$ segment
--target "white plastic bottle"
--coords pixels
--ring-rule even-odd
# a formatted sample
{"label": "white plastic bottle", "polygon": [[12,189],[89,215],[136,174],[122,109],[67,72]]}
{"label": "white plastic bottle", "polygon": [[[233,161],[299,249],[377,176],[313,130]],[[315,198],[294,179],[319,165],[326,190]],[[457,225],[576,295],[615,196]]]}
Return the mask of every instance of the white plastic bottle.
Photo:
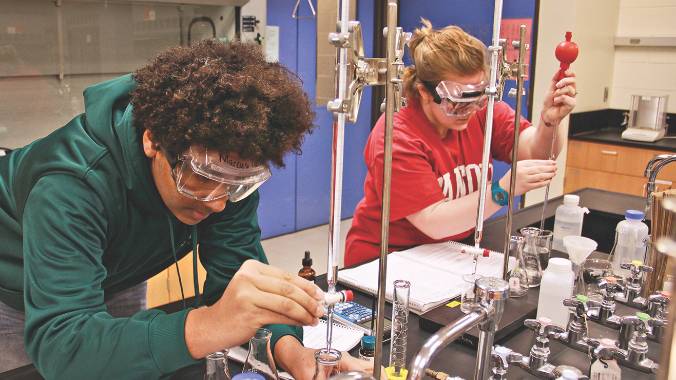
{"label": "white plastic bottle", "polygon": [[613,254],[612,264],[614,273],[620,275],[625,276],[629,275],[629,271],[620,268],[621,263],[630,263],[635,260],[644,261],[649,232],[648,226],[642,222],[644,216],[643,212],[635,210],[627,210],[625,213],[625,219],[617,224],[616,231],[616,242]]}
{"label": "white plastic bottle", "polygon": [[565,248],[563,244],[563,237],[571,235],[581,236],[584,213],[585,214],[590,212],[586,207],[579,207],[579,201],[580,199],[578,195],[566,194],[568,195],[564,195],[563,204],[556,208],[553,234],[552,249],[565,252]]}
{"label": "white plastic bottle", "polygon": [[551,258],[547,268],[544,272],[540,287],[539,298],[537,312],[537,318],[544,317],[551,319],[553,323],[565,329],[569,320],[569,308],[563,305],[563,300],[567,298],[571,298],[574,287],[574,281],[575,277],[572,268],[572,264],[570,260],[562,258]]}

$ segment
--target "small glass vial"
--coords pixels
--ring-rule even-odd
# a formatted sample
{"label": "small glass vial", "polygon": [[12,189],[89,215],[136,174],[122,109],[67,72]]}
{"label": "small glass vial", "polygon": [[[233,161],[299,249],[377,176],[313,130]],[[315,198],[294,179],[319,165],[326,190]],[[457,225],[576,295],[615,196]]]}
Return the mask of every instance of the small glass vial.
{"label": "small glass vial", "polygon": [[206,369],[205,374],[203,378],[205,380],[230,380],[230,375],[228,370],[227,361],[227,350],[221,352],[217,352],[207,355],[206,360]]}
{"label": "small glass vial", "polygon": [[304,257],[302,260],[302,267],[298,274],[301,277],[309,281],[314,282],[316,277],[316,273],[314,269],[312,269],[312,265],[313,261],[310,255],[310,251],[305,251]]}
{"label": "small glass vial", "polygon": [[375,347],[376,341],[375,336],[370,335],[362,336],[361,342],[361,346],[359,351],[359,355],[360,359],[372,362],[374,361],[375,351]]}
{"label": "small glass vial", "polygon": [[339,373],[339,364],[342,356],[340,352],[334,349],[329,349],[323,348],[316,352],[315,355],[316,366],[313,380],[328,380],[330,377]]}

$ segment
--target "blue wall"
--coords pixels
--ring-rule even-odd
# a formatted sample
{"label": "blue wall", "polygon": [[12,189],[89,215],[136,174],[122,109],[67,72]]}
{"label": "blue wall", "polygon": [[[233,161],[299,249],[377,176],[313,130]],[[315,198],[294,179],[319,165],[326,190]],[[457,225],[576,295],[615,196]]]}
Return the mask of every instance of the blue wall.
{"label": "blue wall", "polygon": [[[332,115],[323,107],[314,106],[316,115],[314,132],[305,139],[302,156],[288,155],[285,168],[273,170],[273,177],[261,187],[261,204],[259,208],[259,218],[264,238],[327,223],[329,215],[332,126]],[[267,3],[267,24],[280,27],[280,62],[298,74],[311,101],[315,98],[316,48],[318,43],[329,43],[323,38],[317,41],[316,34],[316,18],[293,19],[290,15],[296,0],[274,0]],[[460,26],[489,45],[492,31],[493,1],[485,0],[400,0],[400,25],[408,32],[419,26],[420,17],[428,18],[437,27],[453,24]],[[356,205],[363,195],[363,182],[366,170],[363,160],[363,148],[371,128],[371,90],[367,88],[364,93],[357,123],[346,125],[345,138],[342,213],[343,218],[351,217]],[[358,0],[357,17],[362,24],[366,56],[373,56],[373,37],[374,33],[373,14],[374,0]],[[534,18],[536,0],[505,0],[503,12],[503,18]],[[505,163],[495,162],[496,175],[501,175],[509,168]],[[301,17],[309,15],[309,7],[300,6]],[[527,117],[527,105],[524,101],[523,113]],[[506,91],[515,84],[507,83]],[[513,106],[513,100],[505,98]]]}
{"label": "blue wall", "polygon": [[[273,178],[261,187],[261,204],[259,208],[259,216],[263,237],[269,237],[327,223],[329,218],[332,127],[332,116],[324,106],[314,106],[316,114],[314,132],[306,137],[301,156],[289,155],[286,161],[286,168],[273,171]],[[328,38],[316,39],[316,18],[293,19],[290,15],[296,0],[274,0],[267,3],[267,24],[280,27],[280,62],[298,74],[310,99],[315,102],[316,48],[318,43],[328,44]],[[346,125],[345,138],[342,204],[342,218],[351,218],[356,205],[363,195],[363,182],[367,171],[363,162],[363,148],[371,128],[370,123],[371,89],[365,89],[357,123]],[[358,4],[357,17],[362,23],[366,56],[372,56],[373,16],[374,0],[359,0]],[[300,6],[301,16],[309,12],[309,7]]]}

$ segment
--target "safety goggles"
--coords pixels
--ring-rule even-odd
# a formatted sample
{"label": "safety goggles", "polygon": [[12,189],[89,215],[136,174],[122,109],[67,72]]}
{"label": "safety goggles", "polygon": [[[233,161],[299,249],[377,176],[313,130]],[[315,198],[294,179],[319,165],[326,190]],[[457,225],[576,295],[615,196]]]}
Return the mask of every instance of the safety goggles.
{"label": "safety goggles", "polygon": [[440,81],[437,85],[427,82],[423,82],[429,93],[433,95],[434,100],[441,108],[447,116],[454,117],[465,117],[485,106],[487,102],[487,97],[485,90],[488,84],[486,81],[482,80],[481,82],[473,84],[463,84],[452,81]]}
{"label": "safety goggles", "polygon": [[188,151],[170,163],[172,170],[172,175],[176,183],[178,192],[187,197],[201,201],[213,201],[227,196],[229,201],[238,202],[252,193],[266,181],[272,174],[266,165],[254,165],[251,161],[242,160],[229,156],[223,156],[214,150],[210,151],[208,149],[191,147]]}

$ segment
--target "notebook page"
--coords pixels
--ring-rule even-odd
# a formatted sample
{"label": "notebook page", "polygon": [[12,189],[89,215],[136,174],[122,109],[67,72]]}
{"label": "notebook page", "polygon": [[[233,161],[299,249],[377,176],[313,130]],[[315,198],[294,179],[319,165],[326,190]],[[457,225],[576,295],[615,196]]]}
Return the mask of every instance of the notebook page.
{"label": "notebook page", "polygon": [[[350,350],[360,343],[361,339],[364,334],[360,331],[353,329],[349,327],[334,323],[333,328],[332,344],[331,347],[341,351],[348,351]],[[320,322],[317,326],[303,326],[303,345],[308,348],[319,349],[326,347],[326,343],[327,321],[321,319]]]}
{"label": "notebook page", "polygon": [[[411,281],[410,308],[414,313],[421,314],[455,297],[459,296],[464,286],[461,275],[471,272],[473,267],[473,256],[461,252],[462,248],[467,246],[454,242],[441,243],[418,246],[408,250],[392,253],[388,256],[386,296],[391,301],[393,281],[399,279]],[[377,293],[378,271],[378,260],[350,269],[341,270],[338,275],[339,282],[372,294]],[[476,273],[486,276],[501,277],[503,255],[492,251],[488,257],[479,257]],[[514,260],[510,259],[510,268]]]}

